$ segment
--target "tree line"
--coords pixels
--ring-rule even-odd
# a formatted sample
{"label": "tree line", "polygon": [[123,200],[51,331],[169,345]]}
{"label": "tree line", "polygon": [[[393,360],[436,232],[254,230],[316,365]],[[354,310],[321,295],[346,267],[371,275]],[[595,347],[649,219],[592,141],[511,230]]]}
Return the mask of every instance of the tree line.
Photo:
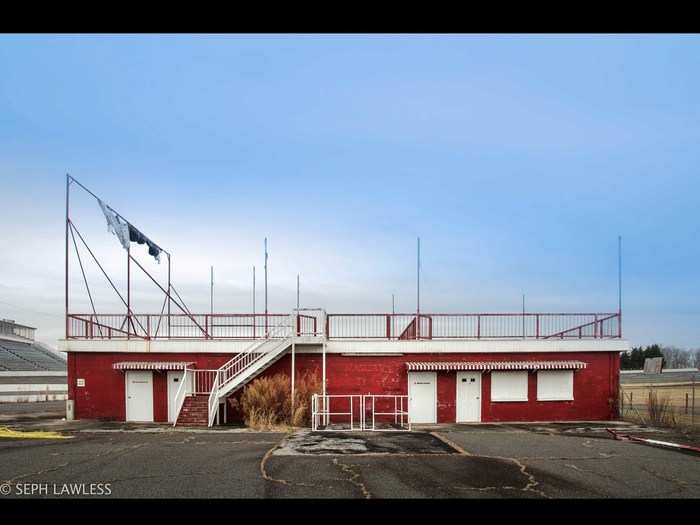
{"label": "tree line", "polygon": [[633,347],[631,351],[622,353],[621,358],[621,370],[640,370],[644,368],[644,361],[646,358],[663,357],[663,368],[700,368],[700,348],[696,349],[682,349],[671,346],[662,346],[658,344],[643,346]]}

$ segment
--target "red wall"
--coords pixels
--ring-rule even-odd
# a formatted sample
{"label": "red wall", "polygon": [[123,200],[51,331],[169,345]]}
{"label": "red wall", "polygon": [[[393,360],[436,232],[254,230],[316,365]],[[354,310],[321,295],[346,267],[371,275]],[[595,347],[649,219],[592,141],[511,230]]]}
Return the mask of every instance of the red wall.
{"label": "red wall", "polygon": [[[529,400],[525,402],[490,402],[490,373],[482,373],[482,421],[606,420],[614,418],[619,376],[619,354],[615,352],[572,352],[564,353],[434,354],[410,354],[391,356],[345,356],[338,354],[327,354],[327,394],[407,394],[408,374],[405,363],[409,361],[485,361],[540,360],[580,360],[588,363],[586,369],[574,371],[574,400],[537,402],[536,397],[536,372],[529,372]],[[69,395],[75,402],[75,417],[125,420],[125,396],[124,373],[113,369],[112,364],[119,361],[194,361],[196,368],[217,368],[231,358],[231,354],[192,354],[152,353],[142,354],[106,353],[68,353]],[[456,415],[456,372],[437,372],[438,423],[454,422]],[[156,421],[167,421],[167,372],[154,372],[154,417]],[[298,374],[304,371],[313,371],[321,377],[322,359],[320,354],[296,354],[296,369]],[[290,372],[291,356],[286,355],[265,371],[264,375]],[[85,378],[85,387],[75,387],[77,378]],[[235,415],[229,408],[229,417],[235,419]]]}

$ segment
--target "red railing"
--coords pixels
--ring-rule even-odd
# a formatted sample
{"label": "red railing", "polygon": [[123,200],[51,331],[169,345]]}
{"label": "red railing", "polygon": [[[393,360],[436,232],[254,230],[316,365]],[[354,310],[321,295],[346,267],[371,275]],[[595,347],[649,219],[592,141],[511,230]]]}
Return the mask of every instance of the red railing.
{"label": "red railing", "polygon": [[324,316],[316,312],[291,314],[195,314],[191,315],[141,314],[128,316],[124,314],[68,314],[68,339],[262,339],[275,336],[269,333],[272,328],[287,323],[297,336],[324,336],[332,340],[353,339],[377,340],[516,339],[603,339],[622,338],[619,313],[527,313],[421,314],[418,323],[416,314],[329,314]]}
{"label": "red railing", "polygon": [[596,314],[580,313],[481,313],[479,314],[420,314],[420,323],[416,322],[417,314],[328,314],[326,335],[330,339],[421,340],[440,339],[586,339],[621,338],[621,328],[619,313],[600,313]]}
{"label": "red railing", "polygon": [[[260,339],[268,337],[273,327],[292,322],[289,314],[193,314],[189,316],[185,314],[136,314],[127,316],[126,314],[68,314],[68,339],[226,339]],[[307,321],[300,321],[301,326],[306,326]]]}

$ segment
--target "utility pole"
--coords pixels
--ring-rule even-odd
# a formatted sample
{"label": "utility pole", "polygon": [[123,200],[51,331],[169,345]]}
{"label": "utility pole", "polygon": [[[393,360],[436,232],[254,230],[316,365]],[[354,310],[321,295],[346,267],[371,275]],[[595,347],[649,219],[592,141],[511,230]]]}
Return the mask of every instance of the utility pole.
{"label": "utility pole", "polygon": [[210,314],[213,315],[213,305],[214,285],[214,279],[213,266],[211,266],[210,269]]}
{"label": "utility pole", "polygon": [[297,274],[297,300],[296,302],[297,308],[298,311],[300,307],[300,274]]}

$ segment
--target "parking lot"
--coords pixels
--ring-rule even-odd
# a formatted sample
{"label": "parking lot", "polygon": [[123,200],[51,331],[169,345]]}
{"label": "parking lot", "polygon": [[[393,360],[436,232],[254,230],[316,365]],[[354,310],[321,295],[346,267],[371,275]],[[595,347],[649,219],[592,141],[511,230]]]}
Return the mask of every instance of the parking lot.
{"label": "parking lot", "polygon": [[[700,456],[613,440],[602,425],[456,425],[422,429],[411,433],[316,433],[301,431],[290,434],[253,432],[243,429],[186,431],[160,425],[127,425],[118,423],[72,422],[48,418],[2,423],[17,430],[58,430],[65,439],[0,439],[0,483],[11,486],[11,492],[1,498],[69,497],[51,492],[27,495],[32,483],[52,486],[66,484],[110,484],[110,493],[92,497],[154,498],[165,497],[244,498],[332,497],[351,498],[515,498],[609,497],[700,498]],[[626,431],[663,439],[664,432],[625,426]]]}

